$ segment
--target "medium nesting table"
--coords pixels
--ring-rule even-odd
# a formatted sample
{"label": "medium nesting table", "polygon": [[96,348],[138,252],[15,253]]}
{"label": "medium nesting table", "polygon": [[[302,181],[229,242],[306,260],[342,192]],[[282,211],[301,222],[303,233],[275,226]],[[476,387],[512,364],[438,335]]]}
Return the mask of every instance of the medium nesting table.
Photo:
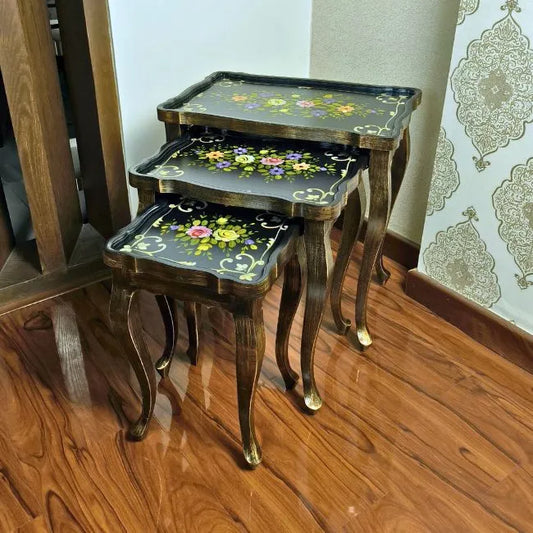
{"label": "medium nesting table", "polygon": [[[319,80],[262,76],[229,72],[216,72],[177,96],[158,106],[158,117],[165,123],[168,141],[183,136],[191,125],[198,125],[281,138],[328,142],[369,150],[369,216],[356,299],[356,330],[358,341],[363,349],[373,343],[367,327],[366,309],[371,276],[375,264],[378,271],[378,278],[383,284],[389,276],[382,263],[381,254],[391,210],[402,182],[409,155],[409,126],[411,115],[421,101],[421,91],[413,88],[372,86]],[[308,270],[312,283],[307,295],[306,323],[318,330],[325,293],[313,294],[313,280],[322,279],[325,285],[328,272],[323,264],[327,237],[327,223],[308,219],[306,239],[314,253],[308,253]],[[343,231],[341,251],[352,250],[355,231]],[[340,332],[345,334],[350,324],[338,311],[334,316]],[[311,341],[303,340],[302,359],[309,359],[316,337]],[[339,273],[334,273],[334,279],[343,281],[345,268],[338,264]],[[255,194],[254,201],[267,202]],[[315,403],[309,388],[309,402]],[[354,213],[353,202],[350,211]]]}
{"label": "medium nesting table", "polygon": [[[203,128],[192,128],[177,139],[166,144],[159,153],[129,170],[130,184],[138,189],[141,213],[154,203],[155,199],[170,193],[177,193],[206,202],[271,211],[282,216],[303,217],[307,287],[301,349],[301,365],[305,405],[313,412],[321,407],[322,401],[314,381],[313,364],[314,350],[329,291],[330,270],[332,261],[329,235],[332,225],[348,202],[354,200],[362,169],[367,166],[367,157],[356,148],[329,144],[295,140],[287,140],[228,132],[210,131]],[[235,258],[245,267],[248,260],[247,253]],[[265,218],[260,224],[267,229],[273,220]],[[203,247],[210,247],[212,243],[207,242],[196,249],[191,258]],[[250,251],[254,249],[255,243],[249,242]]]}

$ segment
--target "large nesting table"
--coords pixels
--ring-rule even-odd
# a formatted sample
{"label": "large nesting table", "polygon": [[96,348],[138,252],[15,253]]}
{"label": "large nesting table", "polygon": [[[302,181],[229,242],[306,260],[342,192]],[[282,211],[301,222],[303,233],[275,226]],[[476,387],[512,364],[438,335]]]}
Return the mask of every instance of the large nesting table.
{"label": "large nesting table", "polygon": [[[230,72],[216,72],[179,95],[158,106],[158,117],[165,123],[168,141],[173,140],[185,134],[189,126],[204,126],[258,135],[266,135],[280,138],[333,143],[365,151],[368,155],[369,186],[369,215],[357,290],[355,316],[357,338],[362,348],[368,347],[372,341],[367,325],[366,310],[372,271],[376,265],[379,280],[384,283],[389,276],[382,263],[381,254],[391,210],[402,182],[409,156],[409,126],[411,114],[421,102],[421,91],[415,88],[366,85],[310,79],[262,76]],[[314,293],[320,279],[321,287],[328,287],[330,272],[324,257],[327,253],[330,224],[307,220],[308,275],[311,282],[308,287],[305,322],[318,328],[322,317],[327,289]],[[337,283],[335,290],[340,294],[347,259],[355,241],[357,224],[352,220],[345,221],[343,235],[334,278]],[[350,324],[340,313],[340,304],[334,302],[334,319],[340,332],[345,334]],[[302,339],[302,360],[311,358],[316,337],[312,340]],[[350,199],[348,214],[355,214],[357,200],[355,193]]]}

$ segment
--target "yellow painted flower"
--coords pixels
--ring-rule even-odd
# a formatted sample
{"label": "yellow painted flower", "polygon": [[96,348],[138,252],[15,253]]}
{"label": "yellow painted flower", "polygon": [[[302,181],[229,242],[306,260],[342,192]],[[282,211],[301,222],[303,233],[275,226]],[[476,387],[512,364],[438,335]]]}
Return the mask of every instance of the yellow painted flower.
{"label": "yellow painted flower", "polygon": [[227,224],[228,220],[228,219],[224,217],[221,217],[216,220],[216,223],[220,225],[224,225]]}
{"label": "yellow painted flower", "polygon": [[231,230],[219,228],[213,232],[213,236],[217,241],[228,242],[234,241],[239,239],[239,234],[235,230]]}
{"label": "yellow painted flower", "polygon": [[210,244],[200,244],[199,246],[198,244],[197,250],[204,251],[210,250],[209,249],[213,246]]}
{"label": "yellow painted flower", "polygon": [[272,98],[268,100],[268,103],[273,106],[281,106],[285,104],[286,102],[285,100],[277,98]]}
{"label": "yellow painted flower", "polygon": [[310,168],[310,164],[302,162],[303,163],[298,163],[294,164],[292,168],[297,171],[300,171],[307,170]]}
{"label": "yellow painted flower", "polygon": [[337,110],[343,113],[349,113],[353,111],[354,109],[354,107],[349,105],[345,105],[343,106],[339,106]]}
{"label": "yellow painted flower", "polygon": [[246,101],[248,97],[243,95],[234,95],[232,98],[232,100],[239,102],[240,101]]}
{"label": "yellow painted flower", "polygon": [[220,151],[212,151],[207,153],[206,152],[206,157],[211,160],[214,160],[219,159],[224,157],[224,153]]}

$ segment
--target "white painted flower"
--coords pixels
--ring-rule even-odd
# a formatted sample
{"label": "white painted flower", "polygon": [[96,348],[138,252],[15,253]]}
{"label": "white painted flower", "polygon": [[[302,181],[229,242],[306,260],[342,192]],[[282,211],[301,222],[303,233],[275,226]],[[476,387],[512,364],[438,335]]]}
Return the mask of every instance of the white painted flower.
{"label": "white painted flower", "polygon": [[244,155],[239,155],[235,157],[235,161],[239,163],[244,164],[251,163],[255,161],[255,157],[251,155],[242,154]]}

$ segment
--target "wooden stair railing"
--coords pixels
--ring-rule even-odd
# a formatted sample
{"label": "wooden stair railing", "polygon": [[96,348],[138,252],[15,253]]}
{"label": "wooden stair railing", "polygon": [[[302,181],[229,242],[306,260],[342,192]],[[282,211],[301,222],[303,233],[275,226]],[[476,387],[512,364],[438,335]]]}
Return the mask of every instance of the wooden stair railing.
{"label": "wooden stair railing", "polygon": [[[4,194],[0,190],[0,314],[16,308],[104,278],[108,275],[100,256],[105,238],[130,220],[120,129],[118,103],[113,66],[106,0],[57,2],[62,5],[72,4],[65,12],[65,36],[77,31],[80,42],[93,42],[93,46],[77,47],[71,43],[69,61],[72,66],[78,61],[82,66],[70,78],[84,82],[75,84],[70,98],[79,104],[74,110],[76,123],[81,134],[78,143],[81,158],[82,182],[87,178],[86,196],[88,224],[82,224],[80,207],[46,5],[42,0],[3,0],[0,4],[0,66],[20,161],[36,241],[15,244]],[[90,4],[91,16],[70,17],[74,5],[83,11]],[[94,25],[98,14],[100,27]]]}

